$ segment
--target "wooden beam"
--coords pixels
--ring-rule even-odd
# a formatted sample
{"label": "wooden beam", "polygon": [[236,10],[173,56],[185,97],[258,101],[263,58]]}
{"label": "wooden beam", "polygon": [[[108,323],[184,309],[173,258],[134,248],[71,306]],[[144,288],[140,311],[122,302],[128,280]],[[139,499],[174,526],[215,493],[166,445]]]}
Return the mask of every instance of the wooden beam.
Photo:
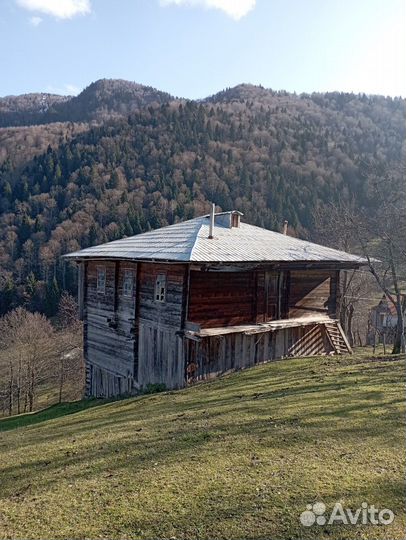
{"label": "wooden beam", "polygon": [[337,327],[340,333],[342,338],[346,345],[350,354],[354,353],[353,352],[350,344],[345,333],[342,328],[340,323],[337,320]]}
{"label": "wooden beam", "polygon": [[136,263],[135,288],[136,286],[135,294],[134,327],[134,362],[133,373],[134,378],[137,383],[139,382],[139,360],[140,324],[139,306],[140,302],[140,272],[141,263]]}
{"label": "wooden beam", "polygon": [[119,283],[120,263],[121,262],[117,261],[115,262],[114,271],[114,313],[116,316],[118,309],[118,303],[119,295],[118,293]]}
{"label": "wooden beam", "polygon": [[84,315],[84,309],[85,277],[85,263],[81,261],[78,265],[78,301],[79,319],[83,321]]}
{"label": "wooden beam", "polygon": [[183,280],[183,290],[182,307],[181,328],[183,329],[188,318],[189,305],[190,287],[190,265],[186,265]]}

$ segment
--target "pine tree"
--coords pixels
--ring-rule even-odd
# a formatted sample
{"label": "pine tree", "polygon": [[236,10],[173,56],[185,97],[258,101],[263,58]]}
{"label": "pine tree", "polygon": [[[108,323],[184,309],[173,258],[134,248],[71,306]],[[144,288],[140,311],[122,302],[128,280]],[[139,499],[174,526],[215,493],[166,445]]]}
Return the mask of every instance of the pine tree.
{"label": "pine tree", "polygon": [[45,314],[50,317],[54,316],[57,312],[61,294],[58,283],[55,276],[52,281],[48,283],[46,288],[45,307]]}

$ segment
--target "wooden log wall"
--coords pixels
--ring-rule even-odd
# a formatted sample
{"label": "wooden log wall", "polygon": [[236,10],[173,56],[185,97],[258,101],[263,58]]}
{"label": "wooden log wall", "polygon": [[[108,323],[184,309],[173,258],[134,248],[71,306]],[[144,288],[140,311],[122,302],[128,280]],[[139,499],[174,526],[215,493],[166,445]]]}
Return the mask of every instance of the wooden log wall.
{"label": "wooden log wall", "polygon": [[[187,385],[198,381],[213,378],[222,374],[250,367],[255,365],[290,356],[294,356],[295,344],[302,344],[307,335],[320,331],[320,325],[311,324],[297,327],[292,327],[256,334],[247,335],[243,333],[236,333],[207,337],[197,340],[186,339],[185,347],[186,363],[186,373]],[[329,354],[331,350],[321,333],[316,353],[310,348],[302,356],[317,354]]]}
{"label": "wooden log wall", "polygon": [[247,272],[208,272],[190,271],[190,290],[188,316],[189,321],[198,324],[203,328],[209,328],[243,324],[259,323],[277,319],[301,317],[313,313],[327,313],[335,316],[336,306],[336,296],[337,272],[332,270],[298,270],[278,272],[263,270]]}
{"label": "wooden log wall", "polygon": [[336,311],[336,288],[337,274],[335,271],[323,270],[295,270],[290,272],[289,299],[289,318],[301,317],[315,313],[335,315]]}
{"label": "wooden log wall", "polygon": [[[182,337],[185,318],[205,328],[270,321],[269,303],[275,300],[266,291],[273,274],[265,271],[225,272],[210,272],[190,271],[187,264],[135,263],[120,261],[90,261],[82,267],[84,318],[85,356],[88,364],[87,385],[89,394],[106,397],[143,388],[150,384],[163,384],[168,388],[184,387],[185,380],[198,380],[288,355],[295,342],[303,337],[307,327],[292,328],[252,335],[233,334],[217,337],[203,338],[199,343]],[[299,317],[316,312],[335,315],[336,305],[337,273],[333,271],[295,270],[281,274],[278,282],[281,295],[279,314],[283,317]],[[159,302],[155,297],[156,278],[163,273],[166,277],[165,302]],[[99,266],[106,270],[105,290],[97,292],[97,270]],[[130,296],[123,286],[126,274],[133,273],[133,286]]]}
{"label": "wooden log wall", "polygon": [[[140,319],[156,323],[162,323],[180,329],[182,318],[182,311],[186,265],[180,264],[146,263],[140,263],[139,268],[139,315]],[[164,302],[159,302],[154,299],[156,277],[163,273],[166,277],[166,294]]]}
{"label": "wooden log wall", "polygon": [[[139,270],[139,292],[138,297],[139,307],[138,311],[139,337],[138,351],[139,365],[139,385],[144,388],[149,384],[163,384],[168,388],[178,388],[184,386],[184,367],[183,340],[180,336],[184,318],[184,311],[187,293],[188,271],[187,265],[141,263]],[[166,275],[166,293],[164,302],[156,301],[154,295],[157,275]]]}
{"label": "wooden log wall", "polygon": [[131,377],[124,377],[111,373],[105,369],[101,368],[94,364],[90,364],[88,369],[89,377],[86,386],[86,392],[88,397],[106,398],[126,394],[131,394],[134,390]]}
{"label": "wooden log wall", "polygon": [[255,318],[255,276],[253,272],[208,272],[190,271],[190,288],[188,320],[198,324],[203,328],[207,328],[241,324],[252,322]]}
{"label": "wooden log wall", "polygon": [[[127,383],[137,388],[137,374],[135,368],[135,360],[136,338],[134,330],[135,324],[135,308],[137,273],[137,264],[123,261],[119,262],[91,261],[86,264],[85,308],[84,312],[85,332],[85,355],[87,363],[93,367],[91,374],[92,381],[89,381],[89,387],[95,390],[96,383],[98,395],[106,391],[116,391],[118,387],[126,389]],[[106,273],[105,292],[97,292],[97,268],[105,268]],[[133,285],[131,295],[126,297],[123,290],[125,273],[133,276]],[[120,379],[120,382],[112,382],[111,377]],[[106,379],[101,379],[100,370],[102,370]]]}
{"label": "wooden log wall", "polygon": [[139,364],[139,379],[141,387],[145,388],[149,385],[162,384],[168,389],[180,388],[184,386],[184,368],[183,339],[179,334],[179,329],[172,326],[167,326],[162,323],[158,324],[148,321],[140,321],[138,354],[140,359]]}
{"label": "wooden log wall", "polygon": [[260,323],[280,319],[287,318],[288,308],[288,272],[282,272],[270,271],[262,270],[255,271],[256,283],[255,322]]}

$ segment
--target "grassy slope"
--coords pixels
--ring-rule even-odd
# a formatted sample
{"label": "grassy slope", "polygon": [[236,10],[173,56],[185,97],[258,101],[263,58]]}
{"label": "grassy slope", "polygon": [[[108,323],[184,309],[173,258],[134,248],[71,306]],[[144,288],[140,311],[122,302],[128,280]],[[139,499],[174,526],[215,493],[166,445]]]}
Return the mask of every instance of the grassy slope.
{"label": "grassy slope", "polygon": [[[261,366],[179,392],[170,392],[98,405],[63,417],[49,419],[58,409],[37,419],[35,424],[17,428],[8,419],[0,421],[0,449],[0,537],[9,538],[275,538],[386,538],[399,539],[404,537],[405,520],[404,509],[405,430],[404,425],[404,362],[399,358],[381,359],[355,355],[351,357],[287,360]],[[363,501],[393,510],[397,516],[392,527],[300,527],[299,518],[307,503],[323,500],[330,509],[336,501],[357,509]]]}

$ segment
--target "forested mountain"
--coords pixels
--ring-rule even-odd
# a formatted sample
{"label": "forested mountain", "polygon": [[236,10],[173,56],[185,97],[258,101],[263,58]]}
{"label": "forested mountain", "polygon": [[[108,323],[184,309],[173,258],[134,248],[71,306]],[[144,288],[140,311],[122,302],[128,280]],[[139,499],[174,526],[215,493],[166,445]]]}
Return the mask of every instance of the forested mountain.
{"label": "forested mountain", "polygon": [[240,85],[199,102],[176,101],[144,91],[145,102],[120,101],[116,94],[109,98],[104,81],[101,102],[96,99],[88,111],[117,110],[117,114],[98,125],[62,138],[40,155],[27,155],[26,164],[17,166],[8,158],[0,167],[0,299],[2,312],[20,303],[52,315],[56,307],[60,288],[75,288],[75,271],[61,262],[60,256],[69,251],[187,219],[208,210],[210,200],[224,210],[235,208],[244,212],[247,222],[278,230],[283,220],[288,219],[293,231],[303,237],[312,235],[314,210],[329,202],[344,199],[373,210],[379,202],[371,197],[368,175],[371,162],[393,169],[400,163],[404,142],[405,100],[339,93],[294,95],[247,85]]}
{"label": "forested mountain", "polygon": [[14,174],[18,174],[18,170],[34,157],[47,151],[49,146],[54,148],[71,139],[79,133],[89,130],[91,126],[88,122],[75,123],[71,122],[54,122],[54,123],[17,127],[0,128],[0,166],[7,161],[7,167],[14,169]]}
{"label": "forested mountain", "polygon": [[126,115],[140,108],[150,105],[160,104],[173,99],[171,95],[153,88],[124,80],[116,80],[102,79],[91,84],[77,96],[58,96],[50,94],[28,94],[20,96],[8,96],[0,99],[0,127],[22,126],[55,122],[67,122],[102,121],[112,116]]}
{"label": "forested mountain", "polygon": [[8,96],[0,98],[0,127],[7,127],[40,123],[42,119],[53,114],[54,108],[70,99],[69,97],[56,95],[45,93],[32,93],[18,96]]}

